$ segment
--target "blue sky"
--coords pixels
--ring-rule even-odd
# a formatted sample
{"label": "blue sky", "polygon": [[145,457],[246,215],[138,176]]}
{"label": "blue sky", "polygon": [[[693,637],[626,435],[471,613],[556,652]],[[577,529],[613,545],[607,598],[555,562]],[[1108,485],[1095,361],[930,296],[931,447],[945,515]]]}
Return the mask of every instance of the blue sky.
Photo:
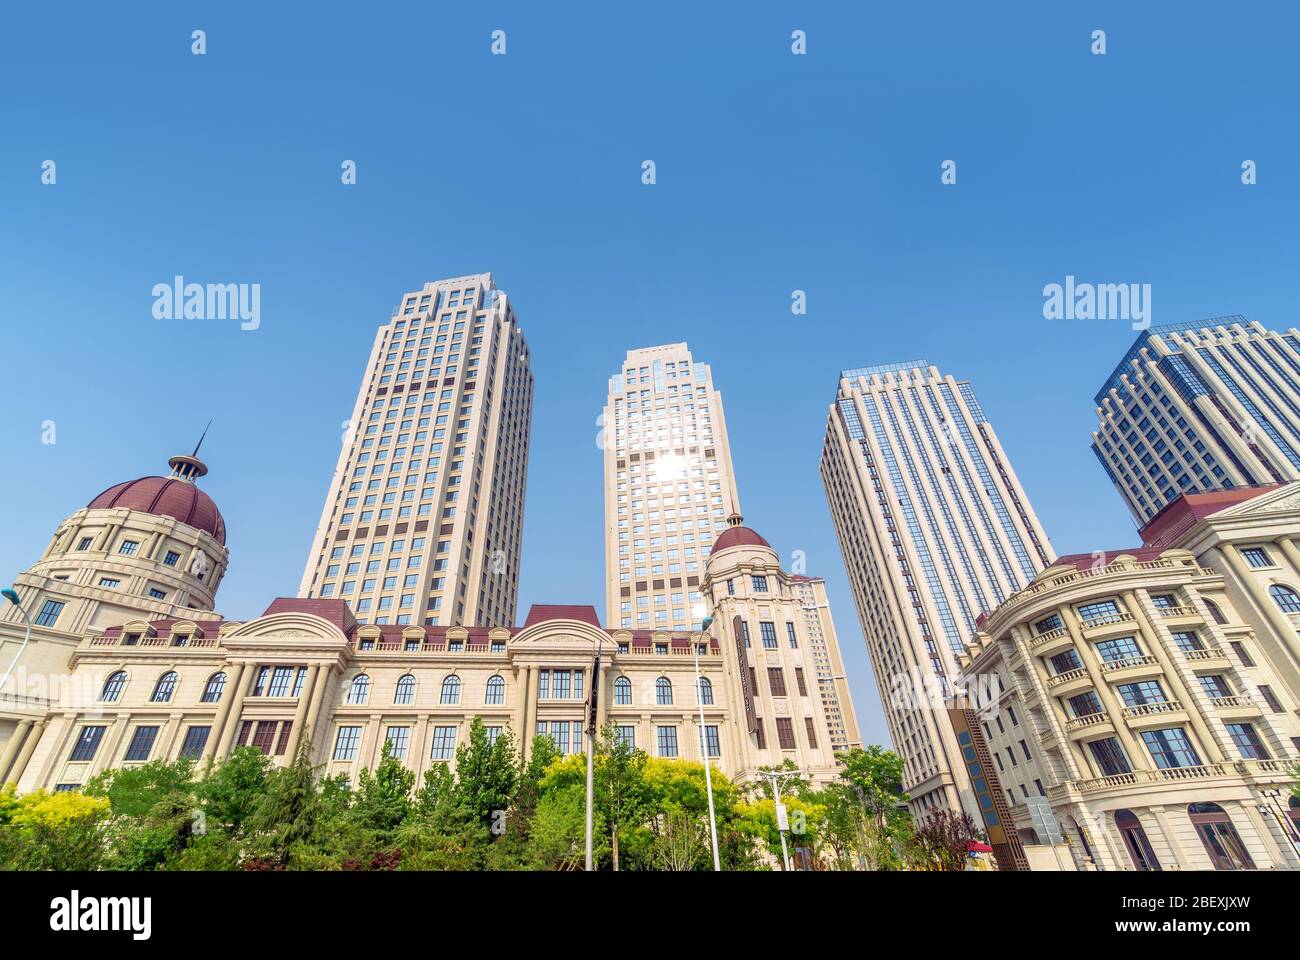
{"label": "blue sky", "polygon": [[[1128,514],[1088,450],[1092,395],[1135,336],[1124,321],[1044,321],[1041,288],[1072,274],[1084,281],[1151,283],[1154,323],[1238,313],[1279,328],[1293,325],[1297,276],[1296,14],[1253,5],[1248,13],[1186,5],[1075,4],[931,5],[897,11],[866,4],[377,4],[289,11],[276,4],[140,4],[50,12],[32,4],[8,8],[0,35],[0,318],[5,336],[0,398],[8,433],[0,485],[0,579],[37,558],[59,520],[113,482],[158,471],[214,417],[203,484],[225,513],[233,558],[218,607],[235,619],[258,614],[273,596],[294,594],[375,327],[404,293],[427,280],[488,270],[514,299],[533,352],[536,390],[520,602],[592,602],[602,610],[601,459],[595,441],[607,380],[629,347],[686,340],[722,390],[745,515],[786,557],[799,548],[828,583],[865,737],[887,738],[816,467],[839,368],[923,357],[973,382],[1059,553],[1135,543]],[[192,281],[261,283],[261,329],[244,333],[233,321],[154,320],[150,289],[179,273]],[[1091,56],[1089,33],[1106,29],[1108,54]],[[357,162],[358,185],[340,186],[340,163]],[[207,30],[207,55],[190,54],[192,29]],[[807,291],[808,315],[791,316],[792,290]],[[940,163],[957,161],[957,185],[940,185]],[[807,31],[808,54],[790,54],[793,29]],[[1244,159],[1257,161],[1259,184],[1240,184]],[[507,55],[489,54],[494,29],[506,30]],[[658,183],[639,182],[644,159],[657,162]],[[57,185],[40,184],[45,159],[57,162]],[[41,444],[44,420],[57,422],[57,444]]]}

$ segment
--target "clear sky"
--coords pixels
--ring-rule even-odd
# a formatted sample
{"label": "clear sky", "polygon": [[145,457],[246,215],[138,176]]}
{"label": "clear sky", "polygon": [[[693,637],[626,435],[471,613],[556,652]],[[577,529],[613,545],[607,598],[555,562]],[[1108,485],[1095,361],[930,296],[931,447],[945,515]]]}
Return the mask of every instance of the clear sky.
{"label": "clear sky", "polygon": [[[1295,323],[1300,146],[1295,117],[1297,15],[1282,8],[1117,3],[919,4],[319,4],[304,8],[266,3],[9,6],[0,33],[0,312],[4,336],[0,401],[7,431],[0,482],[0,578],[7,579],[40,555],[59,520],[114,482],[160,471],[215,417],[203,454],[212,471],[202,483],[226,515],[232,564],[217,606],[239,619],[296,590],[373,334],[404,292],[432,279],[489,270],[515,300],[537,375],[519,619],[531,602],[590,602],[603,610],[601,458],[595,442],[608,379],[629,347],[686,340],[722,390],[745,518],[784,554],[804,550],[810,572],[826,576],[865,738],[887,737],[816,465],[839,368],[922,357],[973,383],[1059,553],[1133,545],[1133,523],[1088,449],[1093,394],[1136,335],[1124,321],[1045,321],[1042,287],[1065,279],[1151,284],[1155,324],[1237,313],[1279,328]],[[179,274],[194,282],[261,283],[261,328],[242,332],[234,321],[153,319],[151,288]],[[1090,54],[1092,30],[1107,31],[1107,55]],[[357,162],[358,184],[340,185],[342,161]],[[807,31],[807,55],[790,53],[792,30]],[[207,30],[207,54],[190,53],[193,29]],[[790,314],[793,290],[807,291],[807,315]],[[957,162],[957,185],[940,184],[942,161]],[[1240,183],[1245,159],[1257,162],[1258,185]],[[56,161],[57,184],[41,185],[42,161]],[[506,31],[506,56],[490,54],[495,29]],[[657,184],[640,183],[645,159],[657,163]],[[55,421],[57,443],[41,443],[45,420]]]}

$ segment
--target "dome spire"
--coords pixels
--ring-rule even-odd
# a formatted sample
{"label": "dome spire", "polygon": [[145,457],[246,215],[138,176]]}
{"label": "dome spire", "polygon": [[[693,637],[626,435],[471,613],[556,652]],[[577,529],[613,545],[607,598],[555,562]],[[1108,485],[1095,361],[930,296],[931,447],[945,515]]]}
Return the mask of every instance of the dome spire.
{"label": "dome spire", "polygon": [[197,456],[198,452],[212,422],[210,417],[191,455],[177,455],[170,457],[168,463],[172,470],[171,476],[192,483],[209,472],[206,466]]}

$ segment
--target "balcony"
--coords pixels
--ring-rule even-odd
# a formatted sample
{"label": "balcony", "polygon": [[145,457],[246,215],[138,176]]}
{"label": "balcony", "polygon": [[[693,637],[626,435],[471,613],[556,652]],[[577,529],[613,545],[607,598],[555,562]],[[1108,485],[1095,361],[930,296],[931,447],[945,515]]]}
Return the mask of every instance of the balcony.
{"label": "balcony", "polygon": [[1063,696],[1092,686],[1092,679],[1085,668],[1077,668],[1054,675],[1047,679],[1046,685],[1054,694]]}
{"label": "balcony", "polygon": [[1084,635],[1089,639],[1127,633],[1134,629],[1135,619],[1130,613],[1116,613],[1082,621]]}
{"label": "balcony", "polygon": [[1097,713],[1071,718],[1066,725],[1067,733],[1074,739],[1081,739],[1114,733],[1114,726],[1107,714],[1103,713]]}
{"label": "balcony", "polygon": [[1145,656],[1131,657],[1107,661],[1103,661],[1102,668],[1106,675],[1107,680],[1114,682],[1145,676],[1154,676],[1162,673],[1162,668],[1154,656],[1146,655]]}
{"label": "balcony", "polygon": [[197,649],[202,650],[217,647],[217,638],[209,637],[141,637],[132,643],[124,643],[121,636],[100,636],[90,637],[88,645],[95,648],[112,647],[128,649],[145,648],[155,653],[159,647],[174,650]]}
{"label": "balcony", "polygon": [[1194,607],[1186,606],[1170,606],[1166,607],[1157,607],[1156,612],[1159,618],[1168,621],[1183,621],[1200,622],[1202,618]]}
{"label": "balcony", "polygon": [[1067,628],[1062,627],[1031,638],[1030,643],[1031,652],[1037,656],[1049,656],[1072,645],[1073,641]]}
{"label": "balcony", "polygon": [[1217,712],[1223,715],[1224,719],[1233,719],[1245,717],[1254,717],[1262,714],[1261,708],[1249,697],[1238,696],[1212,697],[1211,702]]}
{"label": "balcony", "polygon": [[1169,722],[1187,720],[1187,715],[1181,703],[1175,700],[1169,700],[1124,707],[1123,715],[1130,727],[1135,728],[1164,724]]}
{"label": "balcony", "polygon": [[1221,647],[1211,646],[1201,649],[1184,651],[1185,656],[1195,669],[1218,669],[1230,667],[1230,663],[1226,654]]}

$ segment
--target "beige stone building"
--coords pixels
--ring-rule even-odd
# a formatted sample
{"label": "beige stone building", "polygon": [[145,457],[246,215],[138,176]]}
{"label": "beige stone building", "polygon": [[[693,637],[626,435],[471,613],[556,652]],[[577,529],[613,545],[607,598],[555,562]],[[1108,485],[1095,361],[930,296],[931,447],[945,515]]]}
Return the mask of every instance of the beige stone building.
{"label": "beige stone building", "polygon": [[714,386],[710,365],[696,362],[684,342],[628,351],[621,371],[611,378],[602,419],[605,490],[606,621],[623,629],[688,630],[699,618],[692,618],[709,548],[739,504],[720,392]]}
{"label": "beige stone building", "polygon": [[991,758],[986,763],[989,780],[996,779],[1026,852],[1045,845],[1059,832],[1073,867],[1104,870],[1300,869],[1300,807],[1289,795],[1300,746],[1295,667],[1300,650],[1294,617],[1300,613],[1300,557],[1293,540],[1300,532],[1300,484],[1186,495],[1169,504],[1143,531],[1143,547],[1062,557],[985,618],[962,663],[962,684],[977,712]]}
{"label": "beige stone building", "polygon": [[50,711],[59,702],[85,697],[69,664],[84,637],[135,620],[209,618],[228,560],[224,522],[215,504],[194,482],[208,471],[195,454],[170,458],[171,475],[145,477],[111,486],[60,523],[41,557],[14,581],[19,605],[0,600],[0,780],[25,766],[52,719]]}
{"label": "beige stone building", "polygon": [[831,406],[821,461],[821,473],[892,740],[905,765],[905,785],[916,817],[941,807],[977,814],[976,800],[945,708],[957,670],[957,658],[974,632],[979,614],[998,605],[1048,565],[1053,555],[1049,541],[969,383],[956,380],[921,360],[841,371],[836,400]]}
{"label": "beige stone building", "polygon": [[384,625],[495,624],[515,621],[533,386],[528,349],[509,298],[487,273],[432,282],[404,296],[388,322],[378,328],[365,370],[299,588],[300,597],[345,599],[362,622]]}

